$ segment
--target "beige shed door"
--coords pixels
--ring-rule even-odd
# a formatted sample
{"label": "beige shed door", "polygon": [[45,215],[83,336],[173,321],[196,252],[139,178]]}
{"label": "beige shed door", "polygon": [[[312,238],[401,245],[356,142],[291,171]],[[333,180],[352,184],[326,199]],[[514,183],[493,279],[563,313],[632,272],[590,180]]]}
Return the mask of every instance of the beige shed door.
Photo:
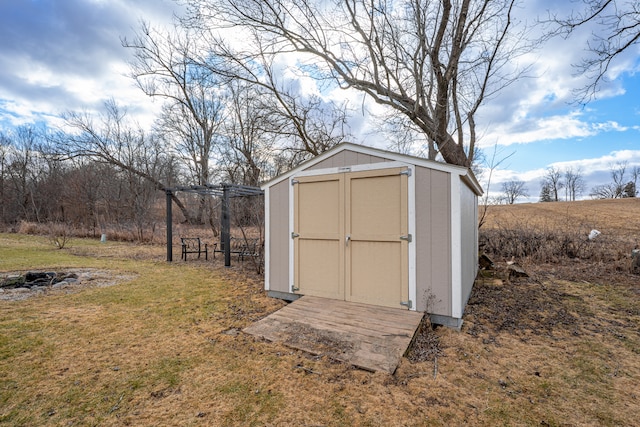
{"label": "beige shed door", "polygon": [[300,177],[294,188],[294,232],[296,236],[294,240],[294,280],[298,292],[302,294],[337,299],[344,299],[344,179],[344,173],[311,177]]}
{"label": "beige shed door", "polygon": [[347,243],[346,250],[346,295],[345,300],[392,307],[400,307],[400,301],[408,301],[408,242],[400,239],[408,234],[407,175],[400,175],[401,169],[381,170],[347,174],[346,184],[346,225],[345,230]]}
{"label": "beige shed door", "polygon": [[299,293],[398,308],[408,299],[408,204],[407,175],[402,173],[406,168],[388,169],[298,178],[294,195],[294,232],[297,236],[294,241],[294,280]]}

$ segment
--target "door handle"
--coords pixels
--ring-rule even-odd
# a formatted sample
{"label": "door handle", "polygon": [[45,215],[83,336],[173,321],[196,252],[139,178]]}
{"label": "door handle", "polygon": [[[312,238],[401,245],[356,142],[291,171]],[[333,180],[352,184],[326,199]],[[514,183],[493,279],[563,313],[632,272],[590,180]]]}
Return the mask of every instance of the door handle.
{"label": "door handle", "polygon": [[349,235],[347,235],[345,241],[346,239],[345,244],[347,246],[348,246],[350,239],[351,241],[351,236]]}

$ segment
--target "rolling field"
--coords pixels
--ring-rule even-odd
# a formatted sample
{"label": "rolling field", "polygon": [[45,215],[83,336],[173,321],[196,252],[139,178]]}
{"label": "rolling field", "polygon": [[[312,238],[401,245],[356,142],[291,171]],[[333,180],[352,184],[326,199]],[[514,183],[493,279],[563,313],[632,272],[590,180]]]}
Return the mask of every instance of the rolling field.
{"label": "rolling field", "polygon": [[581,228],[585,230],[597,229],[606,235],[631,235],[640,240],[640,198],[591,200],[569,202],[535,203],[508,205],[496,205],[487,207],[487,212],[485,226],[489,228],[512,224],[523,223],[542,229],[549,228]]}

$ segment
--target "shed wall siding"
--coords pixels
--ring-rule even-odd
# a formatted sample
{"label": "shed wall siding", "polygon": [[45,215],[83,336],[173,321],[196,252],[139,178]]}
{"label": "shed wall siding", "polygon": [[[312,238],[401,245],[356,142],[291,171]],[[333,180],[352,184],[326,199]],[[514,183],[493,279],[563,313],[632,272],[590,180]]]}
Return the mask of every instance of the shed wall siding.
{"label": "shed wall siding", "polygon": [[288,179],[275,185],[270,188],[270,204],[269,208],[270,220],[270,239],[269,243],[270,257],[269,282],[271,291],[289,292],[289,235],[289,189],[290,183]]}
{"label": "shed wall siding", "polygon": [[357,165],[386,162],[390,160],[379,157],[366,154],[353,152],[354,151],[344,150],[306,169],[307,170],[316,170],[329,168],[344,167],[355,165]]}
{"label": "shed wall siding", "polygon": [[478,228],[477,223],[478,219],[477,196],[470,188],[463,184],[461,186],[461,212],[462,240],[461,244],[462,254],[462,296],[461,306],[463,310],[469,298],[477,272],[477,265],[478,255],[477,250],[478,246]]}
{"label": "shed wall siding", "polygon": [[416,251],[417,293],[416,310],[444,316],[451,316],[451,276],[450,272],[451,256],[451,247],[450,194],[449,173],[437,171],[422,167],[416,167]]}

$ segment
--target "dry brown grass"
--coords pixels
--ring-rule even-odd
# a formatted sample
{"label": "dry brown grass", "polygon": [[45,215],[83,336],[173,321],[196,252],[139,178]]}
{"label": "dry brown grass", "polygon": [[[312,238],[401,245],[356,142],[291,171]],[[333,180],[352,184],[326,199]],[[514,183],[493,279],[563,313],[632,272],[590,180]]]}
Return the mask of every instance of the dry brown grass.
{"label": "dry brown grass", "polygon": [[[539,263],[562,263],[572,259],[588,260],[603,263],[618,270],[628,269],[632,249],[640,247],[640,221],[636,221],[640,214],[640,199],[610,200],[526,204],[507,206],[488,206],[486,221],[480,231],[481,249],[489,255],[499,260],[513,257]],[[602,233],[592,241],[588,239],[589,233],[595,229]]]}
{"label": "dry brown grass", "polygon": [[640,198],[588,200],[582,201],[568,202],[532,203],[509,205],[491,205],[487,207],[486,221],[484,227],[489,229],[524,223],[539,229],[552,228],[571,229],[578,228],[586,231],[585,238],[591,229],[597,229],[605,235],[610,234],[634,234],[637,239],[640,234]]}
{"label": "dry brown grass", "polygon": [[[18,302],[0,302],[0,425],[65,425],[365,426],[484,425],[635,425],[640,417],[640,394],[636,386],[640,380],[640,279],[601,261],[563,258],[559,264],[538,264],[529,259],[520,260],[532,277],[504,282],[490,278],[477,281],[461,331],[425,329],[430,334],[420,350],[427,355],[419,363],[403,359],[395,375],[365,372],[323,356],[314,356],[245,335],[240,330],[285,304],[264,296],[261,279],[245,266],[225,269],[217,262],[164,263],[164,248],[73,240],[70,248],[59,251],[34,238],[0,235],[0,270],[24,268],[30,249],[34,254],[28,261],[52,266],[108,268],[137,274],[134,280],[116,286]],[[611,231],[599,219],[592,225],[605,235],[636,233],[631,226]],[[531,212],[518,204],[516,216],[538,216],[537,205],[529,205]],[[500,215],[515,216],[500,207]]]}
{"label": "dry brown grass", "polygon": [[[5,224],[0,224],[0,232],[4,231],[15,232],[20,234],[59,237],[63,234],[70,238],[100,238],[102,234],[106,235],[108,241],[141,243],[148,244],[164,244],[166,240],[166,225],[162,223],[156,224],[144,229],[141,236],[135,226],[130,224],[110,224],[98,227],[87,227],[54,222],[41,223],[26,221],[21,221],[20,223],[12,226]],[[174,223],[172,227],[173,241],[174,245],[180,244],[180,237],[199,237],[209,244],[219,242],[220,238],[219,234],[220,230],[216,228],[216,234],[210,226],[204,225],[196,225],[185,223]],[[230,232],[233,237],[242,238],[246,233],[246,238],[258,238],[262,236],[256,227],[250,226],[238,227],[232,226]]]}

